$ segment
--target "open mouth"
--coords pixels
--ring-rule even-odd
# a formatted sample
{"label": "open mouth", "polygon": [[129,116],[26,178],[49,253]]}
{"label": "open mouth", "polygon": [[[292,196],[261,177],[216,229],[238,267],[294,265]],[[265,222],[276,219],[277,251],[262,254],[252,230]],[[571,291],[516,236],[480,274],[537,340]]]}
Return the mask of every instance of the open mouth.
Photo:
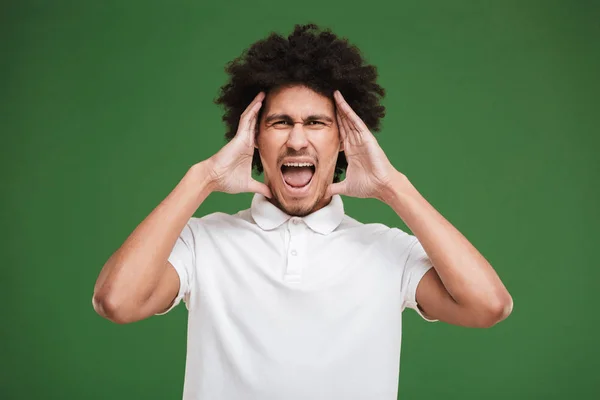
{"label": "open mouth", "polygon": [[309,187],[315,172],[315,165],[309,162],[286,162],[281,167],[281,171],[283,180],[289,190],[293,192],[300,192]]}

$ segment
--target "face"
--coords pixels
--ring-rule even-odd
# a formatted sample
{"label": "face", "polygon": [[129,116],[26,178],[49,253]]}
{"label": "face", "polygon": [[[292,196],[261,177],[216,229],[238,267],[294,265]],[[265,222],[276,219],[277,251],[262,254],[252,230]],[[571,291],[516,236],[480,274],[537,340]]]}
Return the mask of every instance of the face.
{"label": "face", "polygon": [[264,102],[256,143],[264,170],[265,182],[270,188],[273,195],[272,202],[289,215],[304,216],[325,206],[331,199],[324,197],[328,186],[332,183],[338,154],[342,150],[340,142],[333,100],[304,86],[280,87],[268,93]]}

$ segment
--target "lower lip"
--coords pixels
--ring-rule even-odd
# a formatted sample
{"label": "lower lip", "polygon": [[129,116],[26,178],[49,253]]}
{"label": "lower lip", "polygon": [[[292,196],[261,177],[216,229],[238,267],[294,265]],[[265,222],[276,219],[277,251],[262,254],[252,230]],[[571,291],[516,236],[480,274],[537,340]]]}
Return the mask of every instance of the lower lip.
{"label": "lower lip", "polygon": [[310,180],[309,183],[302,187],[294,187],[288,184],[285,180],[282,173],[281,178],[283,182],[285,188],[288,193],[293,196],[300,197],[308,194],[313,181],[314,176],[314,172],[313,175]]}

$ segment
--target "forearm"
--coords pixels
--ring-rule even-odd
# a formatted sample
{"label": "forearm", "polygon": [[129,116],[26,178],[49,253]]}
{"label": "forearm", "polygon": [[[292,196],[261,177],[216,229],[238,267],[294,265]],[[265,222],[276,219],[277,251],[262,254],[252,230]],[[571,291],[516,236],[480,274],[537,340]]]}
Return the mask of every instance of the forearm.
{"label": "forearm", "polygon": [[384,201],[391,206],[419,240],[425,250],[445,287],[456,303],[466,308],[476,310],[482,308],[496,308],[504,304],[511,303],[510,296],[500,279],[492,267],[479,251],[447,220],[424,198],[403,174],[398,173],[384,196]]}
{"label": "forearm", "polygon": [[204,164],[200,163],[191,167],[183,178],[173,190],[135,229],[120,247],[108,260],[103,267],[96,282],[94,289],[94,300],[100,302],[108,300],[112,305],[127,304],[140,304],[152,294],[167,266],[167,261],[171,251],[180,233],[194,213],[211,191],[207,172]]}

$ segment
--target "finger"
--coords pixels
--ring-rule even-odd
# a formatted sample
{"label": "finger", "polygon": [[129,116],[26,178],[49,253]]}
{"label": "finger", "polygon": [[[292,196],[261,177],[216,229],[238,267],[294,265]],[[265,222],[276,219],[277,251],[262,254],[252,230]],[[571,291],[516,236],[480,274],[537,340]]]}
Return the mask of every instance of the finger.
{"label": "finger", "polygon": [[262,105],[262,101],[255,101],[257,102],[253,102],[252,107],[248,109],[247,110],[243,115],[240,120],[245,122],[244,130],[249,128],[253,118],[257,117],[258,111]]}
{"label": "finger", "polygon": [[252,120],[251,118],[250,125],[248,131],[248,139],[251,143],[253,147],[256,147],[256,137],[258,133],[257,129],[258,119],[258,112],[262,106],[262,102],[260,102],[258,106],[258,108],[254,114]]}
{"label": "finger", "polygon": [[346,101],[339,90],[334,91],[334,97],[338,106],[341,110],[344,116],[355,126],[357,130],[366,131],[370,130],[362,120],[354,111]]}
{"label": "finger", "polygon": [[345,141],[346,137],[346,130],[342,123],[340,116],[338,112],[336,112],[336,117],[338,128],[339,133],[340,135],[340,139],[343,141]]}
{"label": "finger", "polygon": [[259,182],[253,179],[251,179],[248,185],[248,190],[253,193],[258,193],[268,198],[272,198],[272,195],[270,190],[268,186],[261,182]]}
{"label": "finger", "polygon": [[338,115],[342,125],[345,131],[345,134],[348,138],[348,142],[353,145],[359,144],[361,141],[361,137],[359,129],[349,120],[347,113],[342,110],[342,104],[336,101],[336,108],[338,111]]}
{"label": "finger", "polygon": [[360,137],[359,132],[353,124],[349,121],[347,117],[343,112],[339,114],[340,120],[345,132],[345,134],[348,138],[348,142],[355,145],[360,143]]}
{"label": "finger", "polygon": [[262,106],[262,102],[257,102],[254,106],[250,111],[246,128],[246,129],[250,135],[251,134],[252,138],[254,137],[253,133],[255,132],[257,120],[258,118],[258,113],[260,109]]}
{"label": "finger", "polygon": [[341,181],[343,182],[334,183],[329,185],[326,192],[326,198],[338,194],[344,194],[344,196],[347,192],[347,184],[346,180]]}
{"label": "finger", "polygon": [[262,102],[256,102],[252,108],[248,112],[240,121],[240,125],[236,134],[244,138],[244,139],[254,141],[254,134],[256,126],[258,111],[262,107]]}
{"label": "finger", "polygon": [[253,115],[255,115],[262,104],[262,102],[265,97],[265,93],[261,91],[257,95],[253,100],[246,108],[242,114],[241,114],[238,127],[238,131],[248,129],[249,125],[248,124]]}
{"label": "finger", "polygon": [[262,102],[262,101],[265,97],[265,93],[261,91],[261,92],[258,93],[252,101],[246,108],[242,114],[241,117],[242,118],[247,115],[257,102]]}

